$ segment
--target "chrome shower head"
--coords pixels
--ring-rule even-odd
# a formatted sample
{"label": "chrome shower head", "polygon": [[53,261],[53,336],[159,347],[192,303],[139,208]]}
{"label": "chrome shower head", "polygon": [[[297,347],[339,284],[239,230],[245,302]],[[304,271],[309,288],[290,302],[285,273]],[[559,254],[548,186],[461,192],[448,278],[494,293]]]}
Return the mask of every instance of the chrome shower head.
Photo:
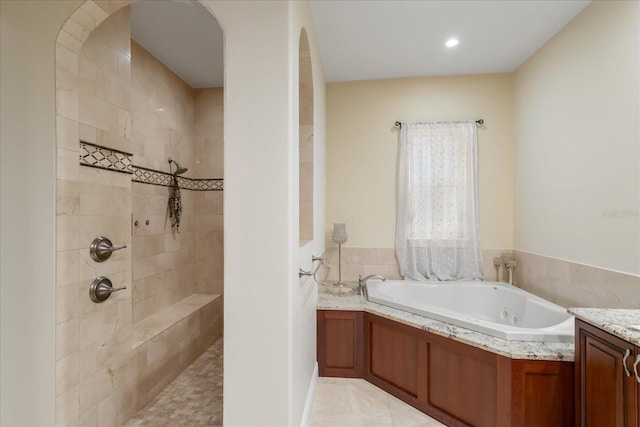
{"label": "chrome shower head", "polygon": [[[176,171],[172,173],[175,175],[179,175],[185,173],[189,169],[185,167],[182,167],[174,160],[170,158],[168,160],[169,164],[173,163],[176,167]],[[171,167],[170,165],[170,169],[171,171]]]}

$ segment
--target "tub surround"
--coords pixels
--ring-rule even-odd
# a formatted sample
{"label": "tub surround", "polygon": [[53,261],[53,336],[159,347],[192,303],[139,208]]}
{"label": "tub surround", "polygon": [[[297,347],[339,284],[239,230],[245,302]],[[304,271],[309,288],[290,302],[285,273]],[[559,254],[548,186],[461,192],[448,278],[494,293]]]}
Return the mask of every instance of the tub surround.
{"label": "tub surround", "polygon": [[[514,285],[563,307],[586,307],[631,308],[640,307],[640,276],[618,272],[606,269],[511,249],[482,249],[483,264],[486,280],[507,282],[507,272],[503,265],[500,278],[496,278],[496,274],[493,264],[493,257],[499,257],[504,253],[513,253],[516,260],[516,267],[514,271]],[[358,248],[342,246],[342,276],[345,281],[356,281],[359,275],[381,274],[388,279],[402,279],[393,248]],[[327,276],[328,280],[337,280],[338,249],[330,242],[324,254],[325,265],[332,267]]]}
{"label": "tub surround", "polygon": [[568,312],[577,318],[601,329],[619,338],[629,342],[640,347],[640,309],[613,309],[591,308],[569,308]]}
{"label": "tub surround", "polygon": [[[351,281],[356,281],[359,275],[364,276],[372,274],[380,274],[389,279],[402,279],[394,248],[375,248],[351,247],[342,245],[342,276],[344,280]],[[503,267],[500,278],[496,278],[493,262],[493,257],[499,257],[504,253],[512,253],[512,249],[482,249],[483,266],[486,280],[493,281],[506,281],[506,272]],[[338,249],[333,242],[327,242],[328,246],[323,255],[325,261],[325,265],[330,266],[331,270],[328,275],[328,280],[337,280],[338,272]]]}
{"label": "tub surround", "polygon": [[[371,302],[364,297],[359,295],[353,290],[349,292],[336,291],[335,285],[319,285],[318,310],[327,310],[360,311],[369,313],[460,342],[513,359],[563,361],[573,361],[574,355],[574,343],[567,343],[532,342],[522,341],[508,341],[446,323]],[[350,286],[355,287],[355,282]]]}
{"label": "tub surround", "polygon": [[573,344],[510,342],[419,316],[369,302],[359,295],[341,290],[326,293],[321,285],[318,315],[318,363],[320,376],[362,378],[447,425],[470,426],[534,425],[540,427],[574,424],[574,375]]}
{"label": "tub surround", "polygon": [[514,250],[517,266],[515,270],[515,284],[534,294],[566,307],[593,307],[630,309],[640,307],[640,276],[615,271],[551,257],[531,253],[518,250]]}

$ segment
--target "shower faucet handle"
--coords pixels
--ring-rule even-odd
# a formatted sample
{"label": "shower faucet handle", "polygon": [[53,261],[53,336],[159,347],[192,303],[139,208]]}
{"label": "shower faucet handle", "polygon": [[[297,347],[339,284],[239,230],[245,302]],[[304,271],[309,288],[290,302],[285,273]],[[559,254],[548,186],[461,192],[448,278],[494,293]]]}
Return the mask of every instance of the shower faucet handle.
{"label": "shower faucet handle", "polygon": [[94,261],[98,262],[102,262],[106,260],[111,256],[112,252],[122,249],[126,248],[128,246],[125,244],[118,246],[113,246],[112,242],[108,238],[101,236],[97,236],[92,242],[89,249],[91,257]]}
{"label": "shower faucet handle", "polygon": [[89,293],[91,300],[96,303],[100,303],[108,299],[111,293],[127,289],[125,285],[119,288],[113,288],[112,283],[107,277],[101,276],[95,279],[90,286]]}

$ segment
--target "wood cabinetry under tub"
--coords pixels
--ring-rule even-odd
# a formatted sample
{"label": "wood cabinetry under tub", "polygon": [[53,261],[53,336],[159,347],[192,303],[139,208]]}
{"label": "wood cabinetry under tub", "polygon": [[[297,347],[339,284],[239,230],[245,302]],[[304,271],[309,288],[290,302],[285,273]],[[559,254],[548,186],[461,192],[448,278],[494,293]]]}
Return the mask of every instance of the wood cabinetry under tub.
{"label": "wood cabinetry under tub", "polygon": [[326,311],[322,310],[317,312],[317,354],[320,376],[350,378],[362,378],[363,374],[363,312],[355,311]]}
{"label": "wood cabinetry under tub", "polygon": [[[352,360],[344,353],[354,348],[353,359],[363,358],[361,375],[356,361],[348,376],[363,378],[434,418],[450,426],[527,426],[534,427],[557,426],[574,426],[573,362],[512,359],[413,327],[366,312],[318,310],[318,358],[320,375],[343,377],[342,372],[324,364],[328,360]],[[337,327],[336,319],[354,319]],[[356,335],[360,335],[363,346],[361,353],[356,349],[360,339]],[[359,315],[363,318],[361,323],[357,320]]]}
{"label": "wood cabinetry under tub", "polygon": [[639,368],[634,362],[640,360],[640,348],[624,340],[578,319],[576,325],[576,426],[611,427],[640,427],[640,379],[637,375]]}

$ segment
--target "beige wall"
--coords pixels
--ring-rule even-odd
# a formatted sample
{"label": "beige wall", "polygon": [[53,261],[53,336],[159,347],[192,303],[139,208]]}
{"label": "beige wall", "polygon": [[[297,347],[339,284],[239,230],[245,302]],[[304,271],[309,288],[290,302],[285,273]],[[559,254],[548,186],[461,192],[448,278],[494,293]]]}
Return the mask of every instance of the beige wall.
{"label": "beige wall", "polygon": [[333,246],[330,241],[331,223],[346,222],[349,239],[344,247],[367,248],[394,248],[395,229],[396,157],[399,134],[394,121],[432,121],[485,119],[485,124],[478,129],[479,158],[479,212],[481,248],[511,248],[513,241],[513,189],[512,76],[508,74],[370,81],[331,84],[327,86],[327,244]]}
{"label": "beige wall", "polygon": [[15,426],[53,425],[55,421],[55,285],[55,113],[54,42],[63,21],[79,5],[79,1],[54,2],[44,1],[0,1],[0,121],[0,208],[0,379],[0,425]]}
{"label": "beige wall", "polygon": [[640,274],[640,143],[639,49],[640,37],[640,3],[636,1],[595,1],[515,72],[515,249],[521,251],[633,274]]}

